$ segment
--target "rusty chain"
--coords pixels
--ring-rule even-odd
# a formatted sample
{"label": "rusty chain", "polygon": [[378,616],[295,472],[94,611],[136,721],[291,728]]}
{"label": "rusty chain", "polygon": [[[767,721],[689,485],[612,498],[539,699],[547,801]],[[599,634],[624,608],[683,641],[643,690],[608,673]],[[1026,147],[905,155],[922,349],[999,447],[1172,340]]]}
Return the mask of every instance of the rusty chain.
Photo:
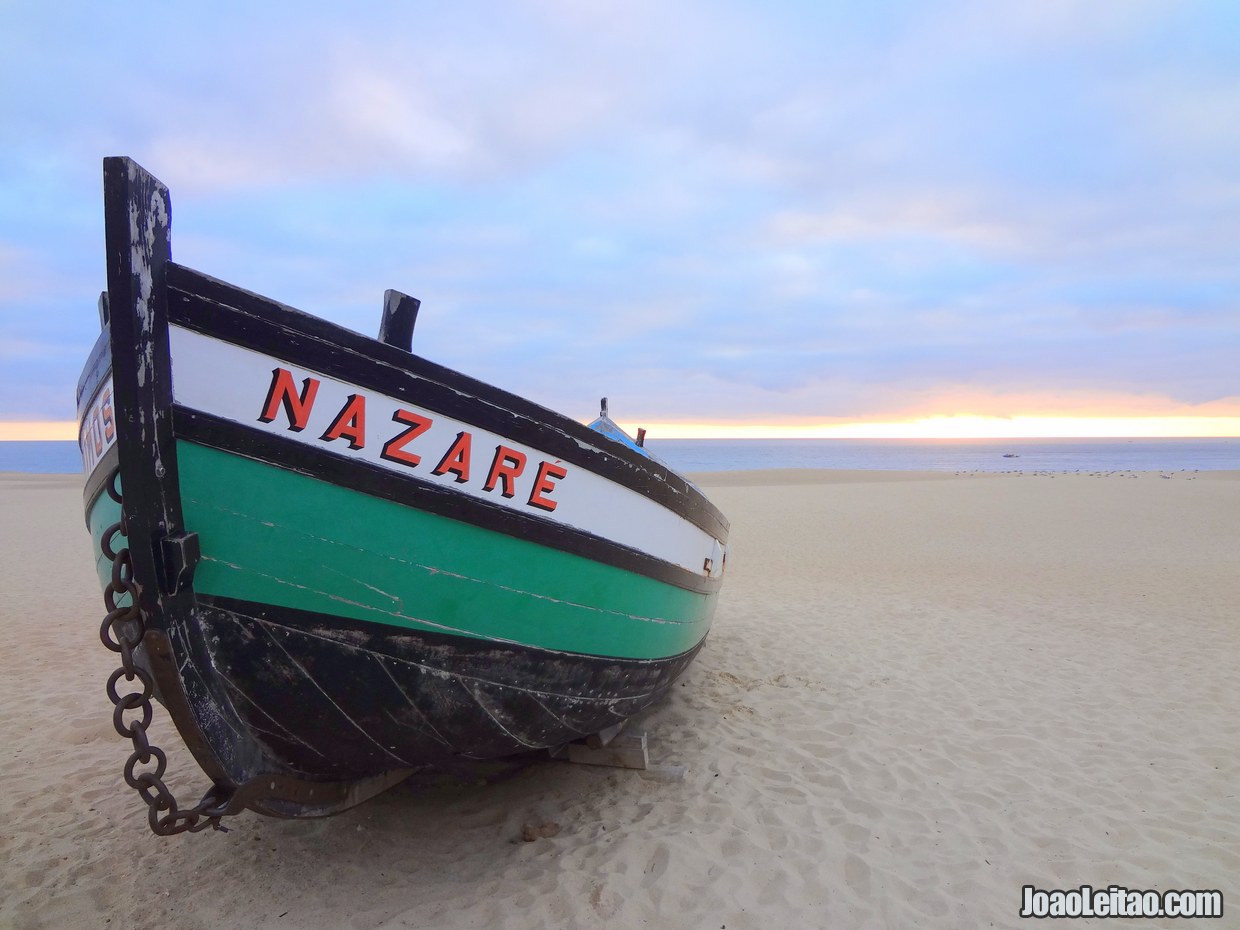
{"label": "rusty chain", "polygon": [[[112,563],[111,579],[103,594],[108,612],[101,625],[100,638],[106,648],[120,654],[121,664],[108,679],[106,693],[114,705],[113,722],[118,734],[132,741],[133,750],[123,768],[125,783],[136,790],[148,806],[148,820],[153,833],[163,836],[212,829],[226,831],[219,821],[228,814],[232,791],[215,784],[194,807],[182,810],[163,779],[167,766],[166,754],[148,741],[147,730],[153,719],[154,683],[150,673],[134,662],[134,651],[142,641],[146,631],[137,596],[137,586],[133,579],[130,550],[126,547],[114,550],[113,542],[117,534],[127,537],[127,521],[122,504],[121,519],[104,530],[100,544],[103,555]],[[123,497],[116,487],[119,469],[108,478],[107,494],[120,505]],[[131,684],[136,681],[141,690],[118,694],[117,685],[122,677]],[[117,605],[120,596],[128,596],[128,604]],[[138,771],[137,766],[149,766],[154,762],[154,768]],[[136,712],[127,722],[125,714]]]}

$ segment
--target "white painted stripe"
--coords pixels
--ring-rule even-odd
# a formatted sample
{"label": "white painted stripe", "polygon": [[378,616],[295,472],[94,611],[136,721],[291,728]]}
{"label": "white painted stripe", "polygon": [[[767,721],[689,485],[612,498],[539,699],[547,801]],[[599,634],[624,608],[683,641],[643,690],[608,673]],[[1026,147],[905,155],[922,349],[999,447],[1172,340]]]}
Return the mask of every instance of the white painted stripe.
{"label": "white painted stripe", "polygon": [[[347,458],[360,459],[398,474],[413,475],[461,493],[551,522],[581,529],[704,576],[706,559],[711,559],[710,576],[721,576],[723,546],[709,534],[662,505],[641,494],[586,469],[474,425],[348,383],[265,354],[174,325],[170,329],[174,398],[178,404]],[[285,407],[280,405],[272,422],[261,421],[276,368],[288,371],[298,392],[308,377],[319,382],[304,429],[293,431]],[[384,445],[409,427],[392,419],[398,409],[430,419],[431,425],[404,448],[422,459],[415,467],[381,457]],[[354,394],[364,397],[364,427],[362,448],[352,449],[348,438],[323,439]],[[502,497],[503,484],[484,490],[499,444],[525,456],[525,465],[513,481],[513,497]],[[461,432],[470,433],[472,450],[468,481],[458,482],[454,473],[432,474]],[[541,509],[530,502],[540,468],[543,462],[565,469],[564,477],[554,480],[535,498],[555,502],[554,510]]]}

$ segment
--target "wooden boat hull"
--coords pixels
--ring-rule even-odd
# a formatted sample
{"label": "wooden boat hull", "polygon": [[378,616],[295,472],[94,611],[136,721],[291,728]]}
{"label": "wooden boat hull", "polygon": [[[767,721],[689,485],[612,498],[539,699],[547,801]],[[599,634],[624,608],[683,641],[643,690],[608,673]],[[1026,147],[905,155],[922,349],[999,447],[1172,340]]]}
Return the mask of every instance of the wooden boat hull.
{"label": "wooden boat hull", "polygon": [[[87,522],[97,543],[124,509],[146,635],[138,658],[156,679],[156,690],[205,772],[258,811],[287,816],[331,813],[412,771],[449,769],[559,744],[604,729],[656,702],[695,656],[709,629],[726,553],[727,522],[696,488],[655,461],[543,408],[412,355],[174,264],[169,254],[167,189],[129,160],[105,161],[109,275],[105,329],[79,383]],[[119,470],[120,503],[105,491]],[[101,554],[98,571],[106,586],[112,566]]]}

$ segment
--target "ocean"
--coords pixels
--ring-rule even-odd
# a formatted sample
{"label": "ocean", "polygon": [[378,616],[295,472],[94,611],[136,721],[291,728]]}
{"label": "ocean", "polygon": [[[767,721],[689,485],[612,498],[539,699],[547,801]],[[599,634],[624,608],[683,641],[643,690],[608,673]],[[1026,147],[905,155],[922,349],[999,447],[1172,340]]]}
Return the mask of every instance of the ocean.
{"label": "ocean", "polygon": [[649,450],[678,471],[713,471],[780,468],[868,470],[1023,472],[1042,471],[1060,472],[1240,470],[1240,438],[1216,438],[1208,439],[1071,439],[847,440],[648,440]]}
{"label": "ocean", "polygon": [[[676,470],[685,472],[785,468],[810,469],[1023,472],[1043,471],[1058,472],[1240,470],[1240,438],[1204,439],[1045,439],[963,440],[648,440],[648,450]],[[78,473],[83,468],[75,441],[0,442],[0,471],[35,473]]]}

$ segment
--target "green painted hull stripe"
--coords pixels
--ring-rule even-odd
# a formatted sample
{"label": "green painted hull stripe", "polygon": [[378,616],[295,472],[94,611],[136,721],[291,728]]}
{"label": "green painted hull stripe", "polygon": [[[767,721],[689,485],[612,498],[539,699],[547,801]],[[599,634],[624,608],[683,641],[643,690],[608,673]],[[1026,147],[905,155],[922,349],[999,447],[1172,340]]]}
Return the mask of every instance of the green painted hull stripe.
{"label": "green painted hull stripe", "polygon": [[511,642],[558,651],[641,659],[674,656],[694,647],[708,631],[715,596],[699,594],[576,555],[374,497],[236,455],[179,440],[177,448],[185,529],[198,533],[203,557],[195,573],[194,588],[201,593],[336,615],[395,626]]}

